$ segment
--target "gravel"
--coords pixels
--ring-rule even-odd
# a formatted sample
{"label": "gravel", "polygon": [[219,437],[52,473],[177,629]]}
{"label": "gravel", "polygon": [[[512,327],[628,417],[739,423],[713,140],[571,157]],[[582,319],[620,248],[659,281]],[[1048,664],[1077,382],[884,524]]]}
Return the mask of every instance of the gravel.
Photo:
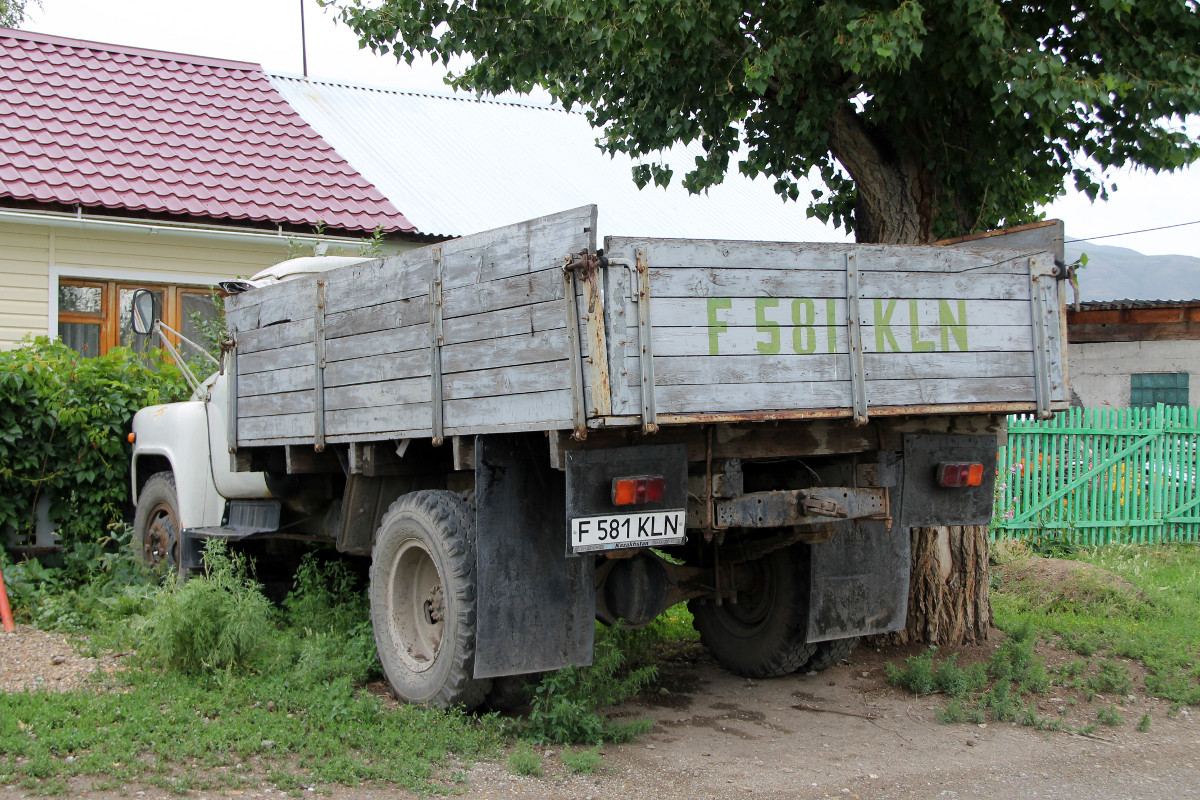
{"label": "gravel", "polygon": [[23,691],[68,691],[85,685],[97,670],[113,671],[120,668],[120,657],[114,654],[107,654],[97,658],[80,654],[75,643],[66,635],[42,631],[26,625],[18,625],[13,633],[0,632],[0,692],[9,693]]}

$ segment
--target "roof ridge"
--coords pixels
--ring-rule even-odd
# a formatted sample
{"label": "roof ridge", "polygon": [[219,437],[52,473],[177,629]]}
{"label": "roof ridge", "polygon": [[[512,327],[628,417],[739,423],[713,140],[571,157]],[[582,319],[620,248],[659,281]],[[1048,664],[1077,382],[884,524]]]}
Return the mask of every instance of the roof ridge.
{"label": "roof ridge", "polygon": [[256,63],[143,48],[59,36],[31,31],[0,27],[0,37],[8,37],[36,42],[147,57],[206,66],[220,67],[250,71],[265,72],[260,64]]}
{"label": "roof ridge", "polygon": [[304,82],[351,89],[378,92],[390,94],[474,103],[508,106],[561,113],[583,115],[578,111],[565,109],[552,105],[510,100],[486,99],[474,96],[463,96],[448,93],[444,94],[428,90],[410,90],[384,86],[331,79],[316,79],[292,73],[272,72],[266,73],[269,78],[298,82]]}

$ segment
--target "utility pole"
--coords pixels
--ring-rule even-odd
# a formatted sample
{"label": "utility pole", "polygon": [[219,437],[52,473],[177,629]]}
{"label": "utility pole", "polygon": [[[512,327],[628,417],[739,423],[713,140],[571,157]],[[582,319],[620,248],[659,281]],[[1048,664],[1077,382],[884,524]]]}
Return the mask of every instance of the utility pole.
{"label": "utility pole", "polygon": [[301,34],[302,56],[302,74],[304,78],[308,78],[307,63],[306,34],[305,29],[304,0],[299,0],[300,12]]}

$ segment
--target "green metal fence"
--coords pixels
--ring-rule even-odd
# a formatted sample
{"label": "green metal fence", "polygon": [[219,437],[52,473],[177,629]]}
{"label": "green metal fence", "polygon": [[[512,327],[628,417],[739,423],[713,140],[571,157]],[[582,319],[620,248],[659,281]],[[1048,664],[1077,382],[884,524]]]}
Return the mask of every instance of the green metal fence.
{"label": "green metal fence", "polygon": [[1200,495],[1196,476],[1200,475],[1200,408],[1160,405],[1154,408],[1073,408],[1043,422],[1022,416],[1009,416],[1007,444],[998,454],[995,514],[992,527],[992,539],[1061,536],[1080,545],[1134,542],[1200,541]]}

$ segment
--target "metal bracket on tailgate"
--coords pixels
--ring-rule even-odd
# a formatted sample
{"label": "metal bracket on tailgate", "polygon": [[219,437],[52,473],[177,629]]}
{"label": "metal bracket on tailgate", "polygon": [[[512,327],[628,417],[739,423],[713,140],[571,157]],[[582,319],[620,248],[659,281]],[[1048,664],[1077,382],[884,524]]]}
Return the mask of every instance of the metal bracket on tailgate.
{"label": "metal bracket on tailgate", "polygon": [[429,292],[429,300],[431,335],[431,403],[432,417],[431,428],[433,445],[438,446],[442,444],[444,438],[443,429],[443,391],[441,350],[443,342],[442,299],[442,280],[441,247],[432,250],[433,272]]}
{"label": "metal bracket on tailgate", "polygon": [[654,390],[653,350],[651,334],[648,259],[646,251],[640,247],[637,251],[637,275],[638,321],[640,350],[639,359],[642,377],[642,433],[656,433],[659,428],[656,422],[656,414]]}
{"label": "metal bracket on tailgate", "polygon": [[314,451],[323,452],[325,445],[324,392],[324,373],[326,357],[325,324],[325,280],[317,280],[317,300],[314,315],[315,376],[314,381]]}
{"label": "metal bracket on tailgate", "polygon": [[849,251],[846,255],[847,303],[847,313],[851,378],[851,399],[853,411],[853,420],[855,425],[864,425],[868,419],[868,402],[866,392],[861,333],[861,318],[859,306],[859,277],[855,253]]}
{"label": "metal bracket on tailgate", "polygon": [[1050,343],[1046,327],[1047,299],[1042,295],[1057,289],[1057,280],[1053,275],[1053,265],[1038,257],[1030,258],[1031,302],[1030,306],[1032,321],[1035,396],[1038,419],[1049,419],[1054,415],[1051,409],[1050,366]]}

